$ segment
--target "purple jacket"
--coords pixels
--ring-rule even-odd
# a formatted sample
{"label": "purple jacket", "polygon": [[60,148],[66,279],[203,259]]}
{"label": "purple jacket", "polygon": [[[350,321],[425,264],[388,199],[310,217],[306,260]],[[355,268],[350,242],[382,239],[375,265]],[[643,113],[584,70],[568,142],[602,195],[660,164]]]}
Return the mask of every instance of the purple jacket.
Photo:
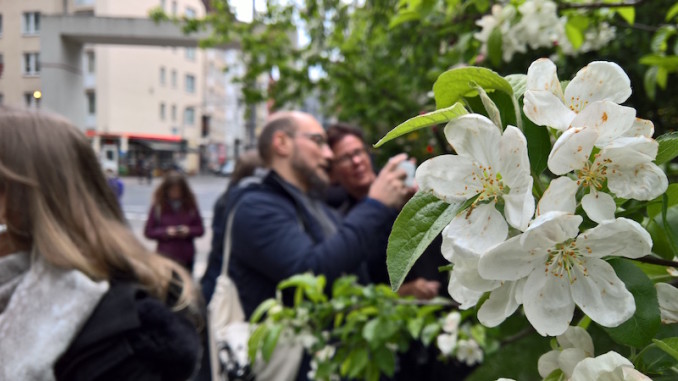
{"label": "purple jacket", "polygon": [[[190,265],[194,258],[195,254],[194,238],[204,235],[204,229],[201,216],[197,209],[186,211],[182,210],[175,212],[168,207],[160,209],[153,206],[149,212],[148,218],[146,222],[144,234],[147,238],[159,241],[156,251],[172,259],[185,266]],[[167,233],[167,228],[171,226],[176,227],[180,225],[186,225],[189,229],[188,235],[183,237],[174,236],[170,237]]]}

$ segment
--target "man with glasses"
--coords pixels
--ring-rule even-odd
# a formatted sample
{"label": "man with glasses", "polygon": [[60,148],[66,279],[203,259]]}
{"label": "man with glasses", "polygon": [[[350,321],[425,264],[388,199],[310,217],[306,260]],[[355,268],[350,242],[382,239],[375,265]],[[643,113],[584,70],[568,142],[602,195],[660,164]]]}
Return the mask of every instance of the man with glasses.
{"label": "man with glasses", "polygon": [[245,188],[239,198],[232,226],[232,248],[229,263],[229,275],[236,285],[245,314],[248,319],[259,303],[275,296],[277,283],[291,276],[306,272],[325,275],[330,286],[337,277],[346,274],[354,274],[367,281],[366,260],[371,253],[381,249],[382,242],[374,237],[383,236],[385,227],[394,220],[397,212],[412,195],[415,190],[402,184],[405,171],[398,169],[398,164],[405,159],[404,155],[393,159],[384,167],[383,174],[374,181],[360,207],[347,214],[343,220],[329,209],[321,199],[330,182],[330,166],[334,157],[328,145],[323,127],[309,114],[298,112],[283,112],[272,115],[259,136],[258,147],[262,161],[270,170],[259,185]]}
{"label": "man with glasses", "polygon": [[[368,196],[370,188],[378,177],[373,168],[371,160],[361,131],[355,127],[342,123],[336,123],[327,128],[328,142],[334,154],[334,159],[332,163],[332,178],[341,188],[339,192],[334,188],[327,202],[336,208],[340,213],[345,214],[358,208],[362,208],[360,202]],[[437,250],[435,244],[418,260],[399,290],[400,296],[413,296],[418,299],[425,300],[438,296],[441,289],[441,284],[446,281],[445,276],[438,271],[438,267],[447,264],[440,253],[440,242],[438,241]],[[372,282],[389,284],[389,279],[386,266],[386,249],[391,227],[394,221],[387,221],[385,231],[381,238],[383,243],[379,251],[372,253],[368,262],[368,271]]]}

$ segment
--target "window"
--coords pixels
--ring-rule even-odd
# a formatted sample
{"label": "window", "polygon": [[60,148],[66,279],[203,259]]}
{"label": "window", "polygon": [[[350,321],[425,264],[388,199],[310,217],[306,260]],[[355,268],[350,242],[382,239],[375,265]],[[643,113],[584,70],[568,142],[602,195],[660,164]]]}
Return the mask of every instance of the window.
{"label": "window", "polygon": [[176,105],[172,105],[171,108],[171,117],[172,121],[176,121],[177,108]]}
{"label": "window", "polygon": [[194,19],[196,16],[196,10],[190,7],[186,7],[185,12],[185,17],[188,19]]}
{"label": "window", "polygon": [[0,15],[0,36],[2,36],[3,30],[3,18],[1,13]]}
{"label": "window", "polygon": [[95,59],[95,55],[94,51],[88,51],[86,52],[87,66],[87,72],[91,74],[95,73],[95,63],[96,65]]}
{"label": "window", "polygon": [[184,124],[187,125],[193,125],[195,121],[195,111],[193,107],[186,107],[184,113]]}
{"label": "window", "polygon": [[22,34],[38,34],[40,30],[40,12],[23,12],[22,27]]}
{"label": "window", "polygon": [[176,16],[177,12],[177,3],[178,2],[174,1],[172,3],[172,12],[171,12],[173,16]]}
{"label": "window", "polygon": [[186,74],[188,75],[185,76],[185,88],[186,92],[190,93],[194,93],[195,91],[195,76]]}
{"label": "window", "polygon": [[34,93],[26,92],[28,93],[24,93],[24,98],[26,107],[29,108],[39,108],[40,104],[40,98],[35,98]]}
{"label": "window", "polygon": [[186,48],[185,49],[185,57],[186,59],[191,61],[195,61],[196,57],[196,49],[192,47],[188,47]]}
{"label": "window", "polygon": [[176,70],[172,70],[171,75],[171,84],[172,88],[176,88],[177,84],[177,75]]}
{"label": "window", "polygon": [[166,107],[164,103],[160,103],[159,113],[160,117],[161,120],[165,120]]}
{"label": "window", "polygon": [[166,71],[165,67],[160,67],[159,78],[159,80],[160,84],[164,86],[166,81]]}
{"label": "window", "polygon": [[91,115],[95,115],[96,113],[96,93],[94,92],[88,92],[86,93],[87,99],[87,106],[88,114]]}
{"label": "window", "polygon": [[23,53],[23,75],[38,75],[40,71],[39,53]]}

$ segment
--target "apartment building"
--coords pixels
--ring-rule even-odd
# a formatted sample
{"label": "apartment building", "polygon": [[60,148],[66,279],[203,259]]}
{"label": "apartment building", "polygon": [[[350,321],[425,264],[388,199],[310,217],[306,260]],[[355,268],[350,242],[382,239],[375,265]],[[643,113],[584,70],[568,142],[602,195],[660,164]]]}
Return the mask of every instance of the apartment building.
{"label": "apartment building", "polygon": [[[87,116],[85,132],[92,140],[93,147],[101,154],[102,166],[133,174],[142,160],[159,170],[177,165],[189,172],[197,172],[200,166],[200,148],[205,142],[206,105],[204,101],[204,52],[195,48],[180,48],[149,46],[86,45],[83,54],[82,73]],[[40,15],[59,14],[79,14],[112,17],[147,17],[150,9],[161,6],[168,15],[188,17],[203,17],[206,9],[201,0],[0,0],[0,103],[39,109],[41,95],[40,68]]]}

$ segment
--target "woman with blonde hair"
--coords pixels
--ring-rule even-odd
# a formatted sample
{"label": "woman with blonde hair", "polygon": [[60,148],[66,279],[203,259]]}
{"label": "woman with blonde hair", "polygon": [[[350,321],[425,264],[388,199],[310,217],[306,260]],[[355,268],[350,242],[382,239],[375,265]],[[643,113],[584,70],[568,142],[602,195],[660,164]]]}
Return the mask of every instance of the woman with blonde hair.
{"label": "woman with blonde hair", "polygon": [[0,380],[186,380],[192,375],[200,353],[200,342],[196,327],[199,307],[191,277],[184,269],[167,259],[146,250],[126,225],[119,205],[84,134],[63,119],[48,114],[0,107],[0,338]]}

